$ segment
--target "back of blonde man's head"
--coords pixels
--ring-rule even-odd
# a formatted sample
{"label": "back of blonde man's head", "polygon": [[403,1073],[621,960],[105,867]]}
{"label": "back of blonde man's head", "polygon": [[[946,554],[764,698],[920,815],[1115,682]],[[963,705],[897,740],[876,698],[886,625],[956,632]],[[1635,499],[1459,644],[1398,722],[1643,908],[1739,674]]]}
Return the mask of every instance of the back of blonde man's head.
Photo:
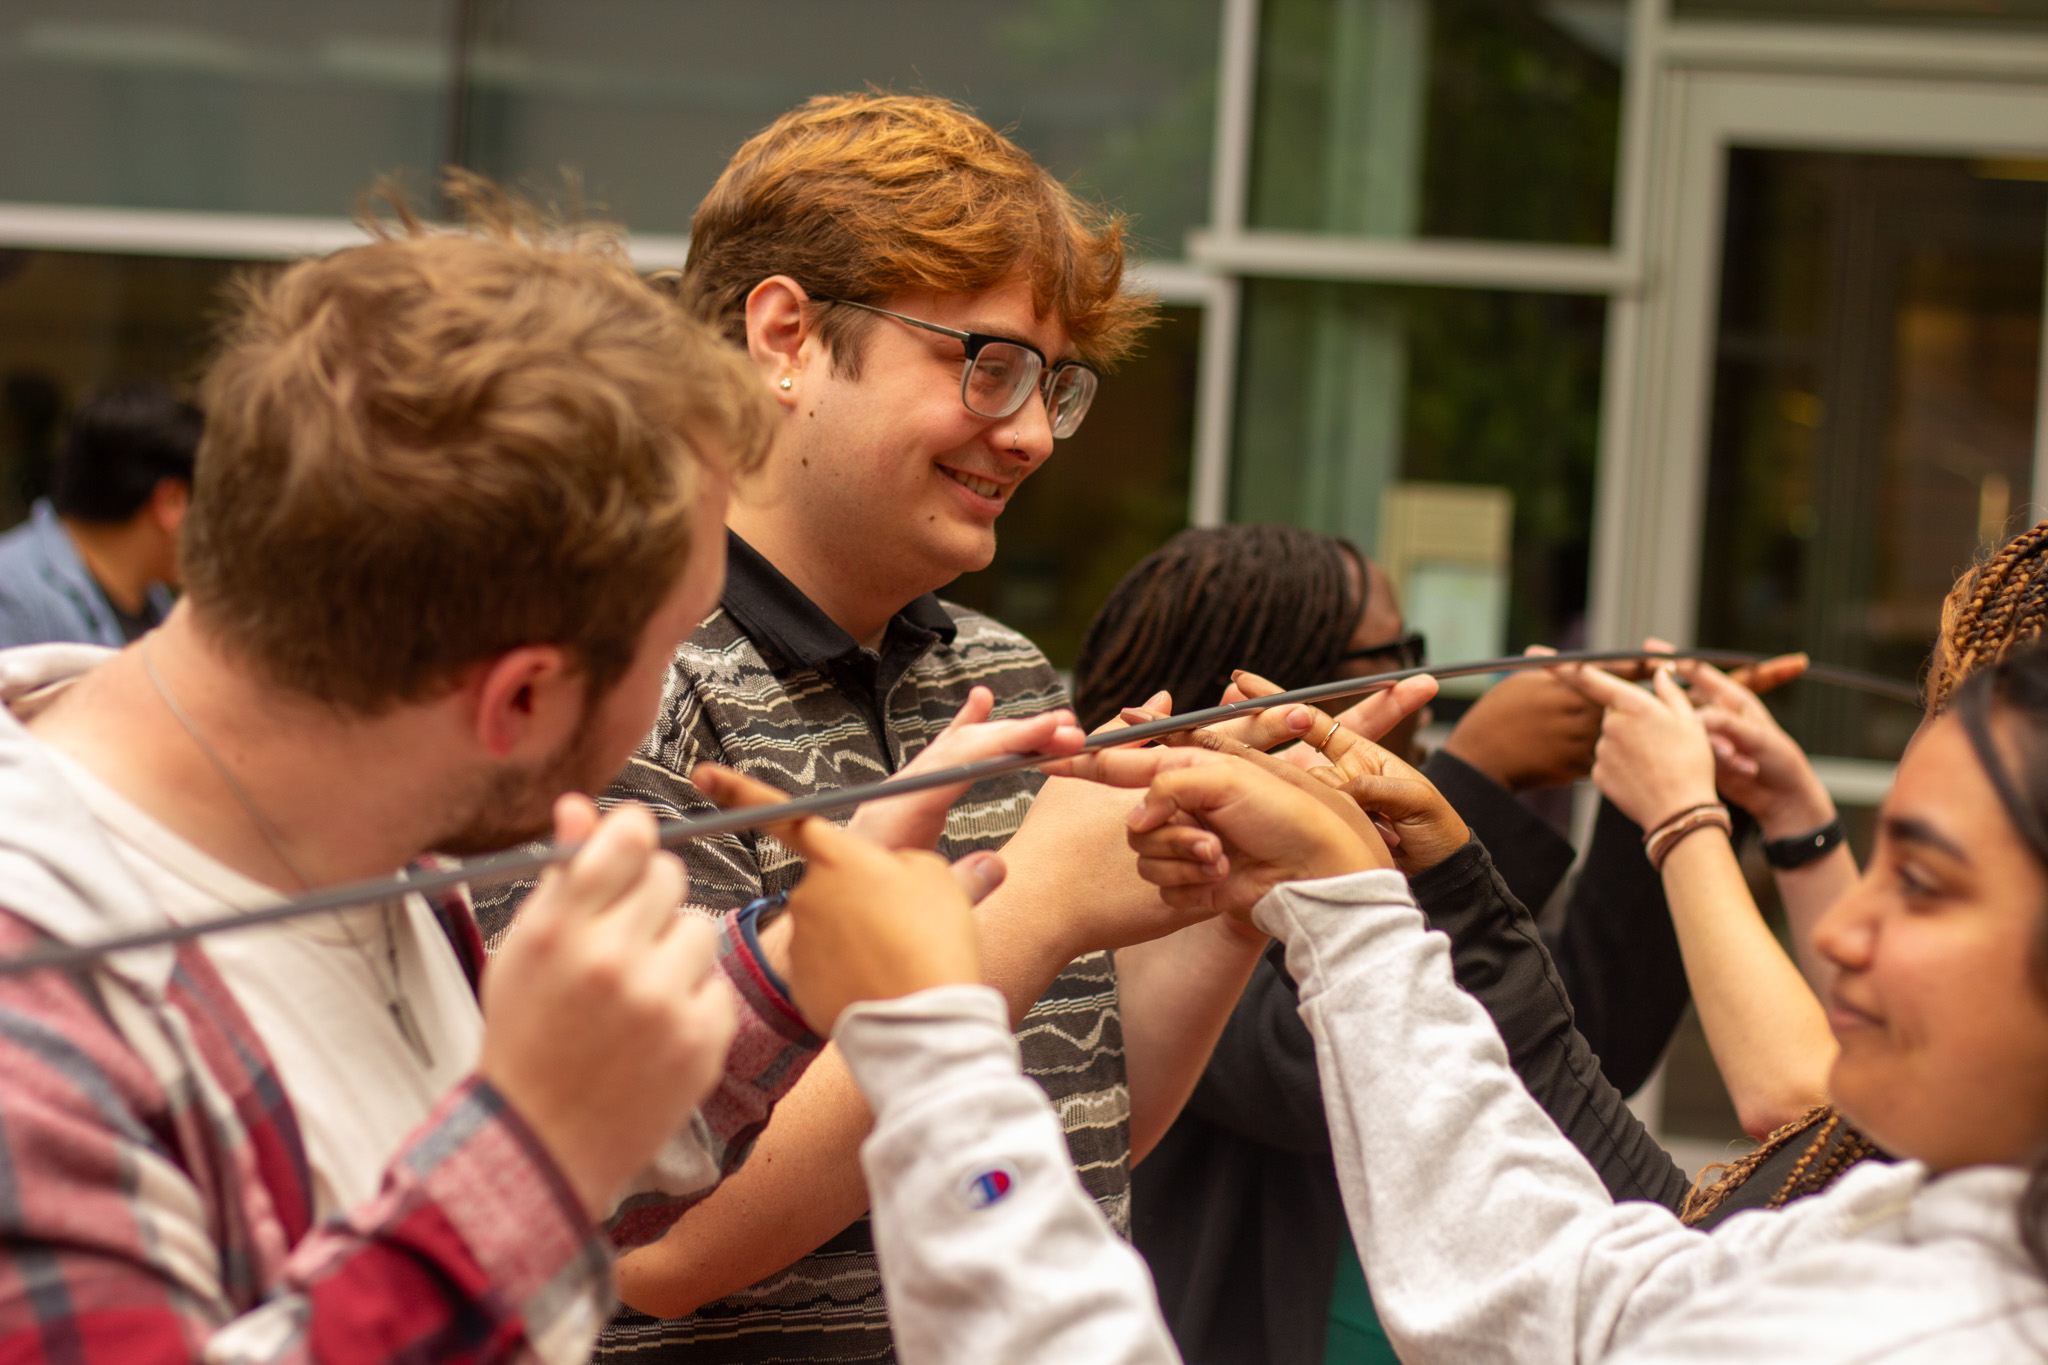
{"label": "back of blonde man's head", "polygon": [[[1105,367],[1129,352],[1152,314],[1150,301],[1123,291],[1124,223],[1120,216],[1089,212],[1024,151],[958,103],[932,97],[852,94],[813,97],[742,145],[700,206],[693,221],[686,287],[699,313],[743,343],[747,294],[764,278],[787,274],[813,295],[873,304],[897,293],[976,294],[1021,277],[1029,279],[1036,313],[1059,319],[1084,360]],[[820,322],[837,366],[858,376],[861,339],[874,322],[872,314],[830,309]]]}
{"label": "back of blonde man's head", "polygon": [[208,419],[181,550],[186,587],[200,628],[272,682],[345,709],[372,714],[452,687],[462,669],[524,644],[559,644],[582,663],[594,699],[621,676],[647,623],[686,565],[697,497],[705,475],[754,467],[766,453],[771,417],[756,374],[735,350],[633,271],[612,229],[558,226],[479,179],[455,176],[449,186],[467,230],[432,231],[396,201],[371,243],[239,282],[220,353],[202,387]]}

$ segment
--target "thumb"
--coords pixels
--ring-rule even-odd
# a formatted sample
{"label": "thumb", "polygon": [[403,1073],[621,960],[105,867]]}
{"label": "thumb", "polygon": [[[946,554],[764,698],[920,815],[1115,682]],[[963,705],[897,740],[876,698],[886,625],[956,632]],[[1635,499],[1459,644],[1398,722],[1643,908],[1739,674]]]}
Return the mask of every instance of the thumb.
{"label": "thumb", "polygon": [[1692,701],[1678,683],[1674,669],[1668,665],[1654,668],[1651,684],[1661,702],[1674,713],[1693,714]]}
{"label": "thumb", "polygon": [[969,854],[950,865],[951,875],[966,895],[970,903],[977,903],[1001,885],[1007,874],[1006,864],[998,854],[988,851],[978,851]]}
{"label": "thumb", "polygon": [[598,822],[598,813],[594,802],[585,794],[578,792],[567,792],[558,798],[553,806],[554,836],[558,842],[579,842],[588,838]]}
{"label": "thumb", "polygon": [[970,689],[968,698],[947,725],[943,733],[951,734],[972,725],[986,721],[993,711],[993,692],[985,686],[977,685]]}
{"label": "thumb", "polygon": [[1351,797],[1362,809],[1397,822],[1426,815],[1434,804],[1435,790],[1411,779],[1374,773],[1359,773],[1334,785]]}

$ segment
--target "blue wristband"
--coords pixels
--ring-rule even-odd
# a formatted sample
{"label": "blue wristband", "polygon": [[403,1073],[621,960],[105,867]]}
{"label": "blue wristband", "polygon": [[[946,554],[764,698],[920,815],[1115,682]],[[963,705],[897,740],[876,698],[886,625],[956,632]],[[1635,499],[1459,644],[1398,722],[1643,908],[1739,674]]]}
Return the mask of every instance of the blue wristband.
{"label": "blue wristband", "polygon": [[793,1001],[789,986],[769,962],[761,947],[758,932],[759,922],[763,915],[778,913],[786,906],[789,896],[787,890],[768,896],[757,898],[735,912],[742,938],[768,982],[786,1001]]}

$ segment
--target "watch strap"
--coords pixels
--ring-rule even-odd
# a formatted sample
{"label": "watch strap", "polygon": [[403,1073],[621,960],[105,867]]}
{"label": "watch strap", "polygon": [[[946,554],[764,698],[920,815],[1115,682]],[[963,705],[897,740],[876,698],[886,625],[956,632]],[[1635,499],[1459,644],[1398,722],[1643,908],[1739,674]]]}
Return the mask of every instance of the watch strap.
{"label": "watch strap", "polygon": [[1783,871],[1803,867],[1824,857],[1845,841],[1845,831],[1840,817],[1836,816],[1823,826],[1803,834],[1764,842],[1763,850],[1766,861],[1772,868]]}

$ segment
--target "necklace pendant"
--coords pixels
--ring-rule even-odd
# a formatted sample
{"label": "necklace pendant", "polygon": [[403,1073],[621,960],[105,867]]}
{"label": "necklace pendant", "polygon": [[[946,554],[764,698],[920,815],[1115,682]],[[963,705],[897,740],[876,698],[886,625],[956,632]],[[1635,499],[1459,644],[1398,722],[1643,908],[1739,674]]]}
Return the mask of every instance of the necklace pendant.
{"label": "necklace pendant", "polygon": [[407,1001],[402,998],[393,998],[387,1002],[390,1014],[400,1035],[410,1050],[423,1067],[430,1068],[434,1065],[434,1056]]}

